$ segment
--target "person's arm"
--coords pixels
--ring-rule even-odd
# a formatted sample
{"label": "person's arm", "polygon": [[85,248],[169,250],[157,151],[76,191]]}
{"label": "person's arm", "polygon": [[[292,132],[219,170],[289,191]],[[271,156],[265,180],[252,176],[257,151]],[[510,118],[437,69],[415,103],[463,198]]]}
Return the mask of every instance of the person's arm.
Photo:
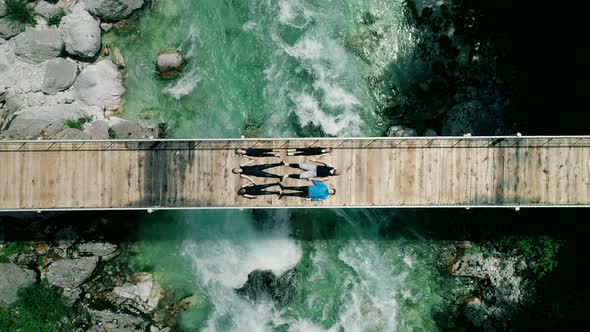
{"label": "person's arm", "polygon": [[242,174],[240,174],[240,177],[248,181],[252,184],[254,185],[256,184],[254,180],[249,176]]}
{"label": "person's arm", "polygon": [[257,197],[253,195],[248,194],[244,194],[243,197],[250,199],[256,199]]}
{"label": "person's arm", "polygon": [[329,178],[325,177],[317,177],[313,179],[319,181],[324,182],[329,180]]}
{"label": "person's arm", "polygon": [[250,160],[240,165],[240,167],[243,167],[248,165],[255,161],[257,159],[253,159],[250,157],[246,157]]}

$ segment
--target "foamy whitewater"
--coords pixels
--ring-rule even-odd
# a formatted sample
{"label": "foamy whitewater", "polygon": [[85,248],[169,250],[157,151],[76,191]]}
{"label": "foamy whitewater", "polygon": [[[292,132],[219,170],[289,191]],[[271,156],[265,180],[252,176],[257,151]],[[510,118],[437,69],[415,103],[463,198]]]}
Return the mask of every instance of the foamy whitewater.
{"label": "foamy whitewater", "polygon": [[[173,137],[228,137],[365,136],[380,135],[385,129],[378,113],[386,102],[379,87],[369,85],[369,81],[379,81],[386,68],[412,53],[413,31],[405,25],[402,0],[340,0],[330,1],[300,0],[232,1],[205,0],[158,0],[140,19],[139,25],[128,32],[114,32],[107,39],[123,51],[129,72],[124,115],[169,123]],[[431,285],[438,259],[431,248],[409,230],[395,236],[383,236],[395,222],[396,210],[337,210],[297,211],[200,211],[159,214],[157,227],[147,226],[141,231],[146,239],[156,238],[171,239],[159,241],[143,240],[141,254],[137,258],[139,266],[152,266],[160,283],[180,292],[193,295],[194,303],[181,317],[180,328],[189,331],[393,331],[433,330],[437,327],[431,313],[441,300]],[[153,70],[153,62],[160,49],[177,48],[187,57],[187,67],[183,75],[171,81],[158,80]],[[256,291],[254,300],[239,293],[253,271],[270,271],[275,278],[288,280]],[[406,68],[400,63],[392,79],[403,80]],[[366,16],[374,17],[372,23],[363,23]],[[270,294],[281,294],[280,300]]]}

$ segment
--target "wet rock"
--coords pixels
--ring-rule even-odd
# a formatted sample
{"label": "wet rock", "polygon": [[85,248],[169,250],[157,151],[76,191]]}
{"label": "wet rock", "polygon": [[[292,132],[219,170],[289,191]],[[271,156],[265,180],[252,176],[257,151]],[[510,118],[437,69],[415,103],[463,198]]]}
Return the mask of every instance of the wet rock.
{"label": "wet rock", "polygon": [[75,104],[62,104],[56,105],[27,107],[15,112],[11,118],[7,120],[4,126],[5,132],[15,139],[35,139],[42,136],[50,136],[55,134],[64,129],[65,120],[76,120],[82,117],[96,114],[97,110],[91,107],[73,103]]}
{"label": "wet rock", "polygon": [[294,296],[297,285],[297,279],[293,270],[286,273],[280,276],[277,276],[270,271],[261,271],[257,270],[249,273],[247,282],[240,288],[236,290],[237,293],[246,297],[252,300],[270,296],[271,298],[280,303],[284,303],[289,301]]}
{"label": "wet rock", "polygon": [[92,122],[90,126],[87,130],[87,133],[90,135],[91,139],[109,139],[109,131],[110,127],[107,121],[103,120],[97,120]]}
{"label": "wet rock", "polygon": [[115,47],[113,50],[113,59],[118,68],[121,69],[125,68],[126,66],[123,56],[119,48]]}
{"label": "wet rock", "polygon": [[80,253],[89,253],[101,257],[106,257],[110,256],[116,252],[118,248],[115,244],[104,242],[91,242],[89,243],[85,243],[78,245],[78,249]]}
{"label": "wet rock", "polygon": [[64,259],[53,262],[48,268],[47,275],[48,282],[53,285],[66,288],[76,288],[85,282],[92,274],[97,265],[99,258],[95,256],[90,257],[83,257],[75,259]]}
{"label": "wet rock", "polygon": [[107,32],[111,30],[113,26],[113,24],[111,23],[101,23],[100,26],[101,30],[105,32]]}
{"label": "wet rock", "polygon": [[439,135],[433,130],[434,129],[429,128],[425,130],[424,129],[423,136],[430,137],[434,137]]}
{"label": "wet rock", "polygon": [[516,269],[521,272],[526,270],[528,267],[525,261],[523,260],[519,260],[516,266]]}
{"label": "wet rock", "polygon": [[89,105],[97,106],[108,109],[115,109],[119,107],[120,102],[125,90],[122,85],[122,79],[121,75],[117,69],[116,65],[109,60],[102,60],[94,65],[90,65],[81,72],[74,85],[77,97]]}
{"label": "wet rock", "polygon": [[43,81],[42,92],[53,95],[61,91],[67,90],[68,88],[72,86],[78,75],[78,64],[70,59],[56,58],[58,59],[53,59],[47,62],[46,69]]}
{"label": "wet rock", "polygon": [[88,12],[84,11],[72,13],[62,18],[59,29],[65,45],[66,52],[72,55],[83,58],[94,58],[100,49],[101,45],[101,29],[100,31],[99,21],[95,20]]}
{"label": "wet rock", "polygon": [[155,309],[163,295],[162,292],[162,288],[158,285],[154,283],[152,275],[148,273],[137,273],[131,277],[131,283],[127,282],[121,286],[114,287],[113,293],[124,298],[130,299],[141,308],[149,312]]}
{"label": "wet rock", "polygon": [[122,313],[114,313],[107,310],[99,311],[90,309],[88,311],[93,325],[90,331],[93,332],[101,332],[105,331],[116,332],[144,332],[148,324],[142,318]]}
{"label": "wet rock", "polygon": [[161,51],[157,58],[156,63],[157,70],[160,77],[165,78],[172,78],[179,74],[182,70],[184,66],[185,62],[183,57],[181,53],[177,51]]}
{"label": "wet rock", "polygon": [[101,18],[108,21],[117,21],[123,19],[127,17],[134,11],[142,7],[144,3],[144,0],[88,0],[86,3],[86,7],[92,14]]}
{"label": "wet rock", "polygon": [[118,139],[137,139],[154,138],[158,137],[156,128],[149,127],[137,122],[124,120],[116,117],[110,117],[110,127],[113,136]]}
{"label": "wet rock", "polygon": [[476,297],[468,299],[465,306],[464,311],[465,316],[469,322],[473,324],[473,326],[478,327],[482,327],[487,318],[485,314],[483,309],[482,300]]}
{"label": "wet rock", "polygon": [[12,263],[0,263],[0,307],[4,307],[9,306],[15,303],[17,299],[17,291],[21,288],[26,287],[34,283],[36,279],[35,271],[24,269]]}
{"label": "wet rock", "polygon": [[30,63],[40,63],[57,57],[62,53],[64,45],[63,39],[57,29],[51,29],[47,30],[28,30],[18,35],[14,38],[15,44],[15,54],[24,61]]}
{"label": "wet rock", "polygon": [[9,39],[22,32],[26,29],[25,28],[24,24],[16,23],[11,20],[7,18],[0,18],[0,38],[2,38]]}
{"label": "wet rock", "polygon": [[388,137],[413,137],[417,136],[417,133],[415,129],[410,128],[403,126],[393,126],[388,129],[387,134]]}
{"label": "wet rock", "polygon": [[487,113],[482,103],[474,100],[461,103],[451,108],[447,114],[442,127],[442,134],[445,136],[461,136],[470,132],[473,135],[482,135],[493,134],[495,129],[494,121]]}
{"label": "wet rock", "polygon": [[75,241],[79,239],[79,236],[72,226],[68,226],[68,227],[63,228],[56,232],[55,235],[55,239],[57,242],[59,247],[66,249],[72,245]]}

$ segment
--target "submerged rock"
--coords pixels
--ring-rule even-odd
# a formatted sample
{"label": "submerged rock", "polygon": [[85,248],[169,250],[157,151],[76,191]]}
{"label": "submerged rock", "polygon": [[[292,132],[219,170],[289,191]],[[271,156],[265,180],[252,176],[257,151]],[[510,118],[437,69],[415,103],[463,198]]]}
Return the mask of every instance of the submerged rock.
{"label": "submerged rock", "polygon": [[165,78],[172,78],[179,74],[182,70],[184,66],[185,62],[183,57],[181,53],[177,51],[162,51],[158,56],[156,62],[156,66],[160,77]]}
{"label": "submerged rock", "polygon": [[122,54],[119,48],[115,47],[113,50],[113,59],[118,68],[122,69],[126,67],[126,65]]}
{"label": "submerged rock", "polygon": [[89,105],[97,106],[108,109],[115,109],[119,107],[120,102],[125,90],[122,85],[122,79],[121,75],[117,69],[116,65],[109,60],[103,60],[93,65],[89,66],[81,72],[74,85],[74,88],[79,99]]}
{"label": "submerged rock", "polygon": [[134,11],[142,7],[144,3],[144,0],[88,0],[86,3],[86,7],[92,14],[97,16],[108,21],[117,21],[123,19],[127,17]]}
{"label": "submerged rock", "polygon": [[47,275],[48,282],[53,285],[66,288],[76,288],[85,282],[92,274],[98,263],[99,258],[95,256],[90,257],[83,257],[75,259],[64,259],[53,262],[48,268]]}
{"label": "submerged rock", "polygon": [[70,59],[57,58],[47,62],[46,70],[44,76],[42,90],[44,93],[53,95],[61,91],[67,90],[68,88],[72,86],[78,75],[78,64]]}
{"label": "submerged rock", "polygon": [[95,20],[87,11],[81,11],[79,12],[69,14],[62,18],[59,28],[62,37],[64,41],[66,52],[72,55],[83,58],[94,58],[100,49],[101,45],[101,32],[99,24],[99,21]]}
{"label": "submerged rock", "polygon": [[26,287],[34,283],[36,279],[36,275],[34,271],[24,269],[12,263],[0,263],[0,307],[9,306],[15,303],[17,299],[17,291],[21,288]]}
{"label": "submerged rock", "polygon": [[488,114],[482,103],[478,101],[473,100],[461,103],[451,108],[447,114],[442,126],[442,134],[446,136],[460,136],[469,133],[473,135],[480,135],[493,134],[494,132],[493,120]]}
{"label": "submerged rock", "polygon": [[18,35],[14,38],[15,44],[15,54],[21,59],[26,62],[33,63],[39,63],[58,57],[62,53],[64,45],[63,39],[57,29],[50,29],[48,30],[28,30]]}

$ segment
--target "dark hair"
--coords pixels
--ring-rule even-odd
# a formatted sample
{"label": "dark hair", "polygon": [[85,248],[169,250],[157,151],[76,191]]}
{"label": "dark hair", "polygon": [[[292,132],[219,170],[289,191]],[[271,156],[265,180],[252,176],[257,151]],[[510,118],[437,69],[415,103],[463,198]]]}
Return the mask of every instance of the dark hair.
{"label": "dark hair", "polygon": [[333,192],[332,196],[333,195],[337,194],[336,193],[336,189],[334,188],[332,188]]}

